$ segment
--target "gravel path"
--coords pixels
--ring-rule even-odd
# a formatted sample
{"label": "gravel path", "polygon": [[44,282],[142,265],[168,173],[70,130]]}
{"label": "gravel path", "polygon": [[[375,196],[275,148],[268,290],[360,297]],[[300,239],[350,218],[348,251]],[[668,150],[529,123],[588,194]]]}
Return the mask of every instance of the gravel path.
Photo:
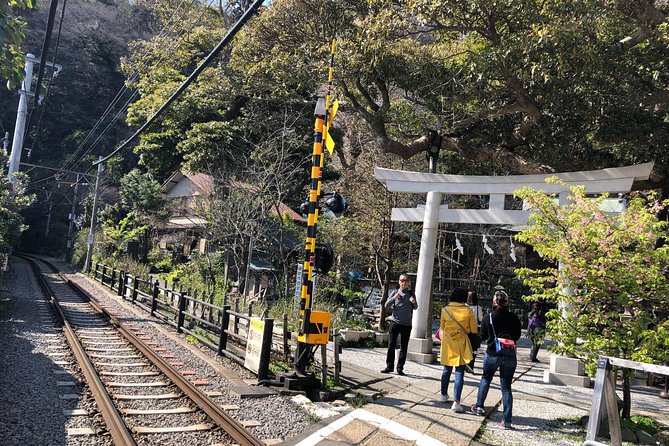
{"label": "gravel path", "polygon": [[[74,362],[69,356],[68,348],[62,332],[56,329],[49,307],[27,264],[23,260],[13,259],[11,270],[5,274],[0,293],[0,385],[0,442],[4,445],[74,445],[102,445],[111,444],[110,438],[98,436],[68,436],[68,429],[88,427],[96,431],[102,427],[97,421],[86,417],[69,417],[64,415],[63,410],[82,409],[95,410],[95,402],[86,392],[86,387],[79,384],[80,376],[72,367],[55,362]],[[81,398],[70,400],[60,398],[67,394],[82,394]],[[75,385],[58,386],[59,382],[69,382]]]}
{"label": "gravel path", "polygon": [[[502,418],[501,411],[495,411],[485,423],[480,442],[485,444],[499,446],[522,446],[526,445],[547,446],[579,446],[583,443],[585,430],[578,421],[589,413],[592,400],[593,389],[580,387],[547,384],[543,382],[543,369],[549,367],[547,363],[542,367],[534,369],[512,384],[514,398],[513,413],[514,430],[504,430],[499,425]],[[632,413],[648,415],[669,426],[669,404],[664,403],[657,396],[659,389],[652,389],[645,386],[634,386],[632,392]],[[622,397],[620,387],[617,394]]]}

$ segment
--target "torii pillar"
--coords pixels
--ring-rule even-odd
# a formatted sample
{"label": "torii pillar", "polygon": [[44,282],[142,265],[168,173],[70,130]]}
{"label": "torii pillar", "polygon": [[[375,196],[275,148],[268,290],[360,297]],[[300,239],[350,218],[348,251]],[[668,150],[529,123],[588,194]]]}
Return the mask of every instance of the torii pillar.
{"label": "torii pillar", "polygon": [[[549,193],[565,196],[572,186],[584,186],[589,194],[612,193],[629,193],[634,181],[648,180],[654,163],[646,163],[638,165],[598,170],[550,174],[504,176],[474,176],[425,173],[375,168],[375,178],[383,184],[389,192],[414,193],[427,193],[426,205],[415,208],[393,208],[391,217],[392,221],[422,222],[423,226],[415,290],[418,302],[418,309],[413,315],[408,357],[416,362],[430,363],[435,361],[432,344],[431,321],[427,321],[431,299],[434,260],[436,249],[436,242],[439,223],[458,223],[500,225],[521,225],[527,223],[530,211],[504,209],[505,197],[522,187],[527,186]],[[441,203],[443,194],[450,195],[489,195],[489,209],[450,209]],[[545,180],[554,176],[560,178],[564,184],[547,184]]]}

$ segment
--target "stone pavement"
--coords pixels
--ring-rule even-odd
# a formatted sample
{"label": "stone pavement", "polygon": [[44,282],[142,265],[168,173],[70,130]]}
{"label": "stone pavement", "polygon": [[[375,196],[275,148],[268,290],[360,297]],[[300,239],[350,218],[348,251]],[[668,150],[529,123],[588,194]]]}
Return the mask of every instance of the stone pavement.
{"label": "stone pavement", "polygon": [[[459,415],[451,410],[451,403],[439,403],[441,366],[437,364],[420,364],[407,362],[404,370],[407,376],[387,375],[378,372],[385,366],[385,349],[345,349],[340,358],[343,363],[342,377],[346,381],[360,385],[359,392],[369,403],[350,412],[324,420],[312,429],[281,444],[300,446],[329,446],[352,445],[376,446],[445,445],[452,446],[518,444],[548,445],[565,444],[580,445],[583,440],[573,439],[555,443],[555,438],[541,438],[546,422],[559,425],[560,418],[576,418],[589,413],[592,396],[592,389],[546,384],[542,380],[544,370],[548,367],[550,354],[542,348],[539,354],[540,363],[533,363],[528,360],[530,342],[523,338],[519,343],[518,364],[513,383],[514,407],[514,430],[508,431],[498,426],[501,419],[501,397],[498,374],[494,379],[486,401],[486,417],[476,416],[468,411]],[[647,414],[669,425],[669,406],[666,401],[657,398],[655,390],[639,388],[639,397],[633,394],[633,413]],[[465,374],[465,385],[463,389],[462,404],[466,409],[475,402],[480,375]],[[475,371],[480,373],[483,354],[477,356]],[[449,395],[453,392],[453,377],[450,378]]]}

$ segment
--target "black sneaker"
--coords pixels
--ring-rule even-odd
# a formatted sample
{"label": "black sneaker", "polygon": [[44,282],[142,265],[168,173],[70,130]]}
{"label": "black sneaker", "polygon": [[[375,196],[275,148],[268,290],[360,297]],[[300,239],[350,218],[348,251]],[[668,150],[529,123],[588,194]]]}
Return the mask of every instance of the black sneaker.
{"label": "black sneaker", "polygon": [[404,374],[403,370],[399,369],[397,371],[397,375],[404,376],[405,376],[405,372]]}
{"label": "black sneaker", "polygon": [[387,367],[385,368],[384,369],[379,372],[381,373],[385,373],[383,374],[391,373],[393,370],[390,368]]}

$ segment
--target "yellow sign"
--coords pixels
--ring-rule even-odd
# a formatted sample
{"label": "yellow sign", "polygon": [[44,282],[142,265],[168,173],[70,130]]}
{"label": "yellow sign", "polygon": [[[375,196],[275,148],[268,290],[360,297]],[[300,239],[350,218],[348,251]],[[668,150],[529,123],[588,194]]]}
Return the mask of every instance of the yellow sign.
{"label": "yellow sign", "polygon": [[298,341],[300,342],[313,345],[317,345],[327,344],[329,340],[331,320],[329,312],[319,311],[311,311],[309,319],[309,335],[298,335]]}
{"label": "yellow sign", "polygon": [[324,127],[325,145],[330,155],[332,155],[334,151],[335,144],[329,133],[329,129],[338,109],[338,101],[335,100],[332,108],[329,114],[327,122]]}
{"label": "yellow sign", "polygon": [[247,336],[247,343],[244,366],[248,369],[258,374],[263,338],[265,322],[264,321],[254,318],[250,318]]}

